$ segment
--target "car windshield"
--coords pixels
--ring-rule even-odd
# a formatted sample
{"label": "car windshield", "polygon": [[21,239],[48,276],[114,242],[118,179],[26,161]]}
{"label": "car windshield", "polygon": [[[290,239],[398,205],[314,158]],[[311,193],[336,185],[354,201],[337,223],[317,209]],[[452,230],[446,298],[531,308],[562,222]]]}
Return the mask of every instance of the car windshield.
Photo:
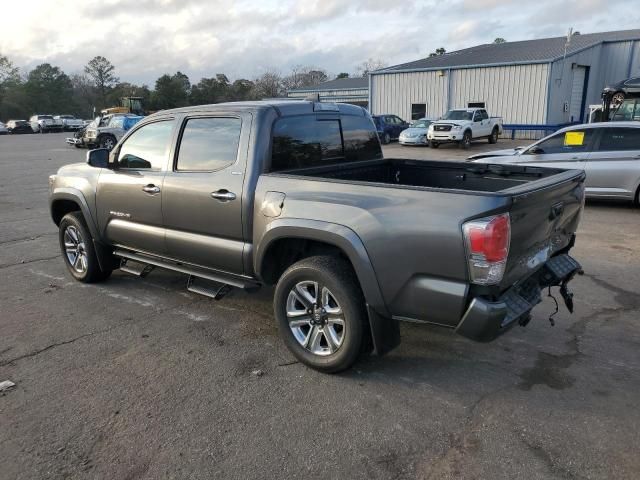
{"label": "car windshield", "polygon": [[109,122],[108,126],[112,128],[122,128],[123,126],[124,118],[126,117],[120,116],[116,117],[112,117]]}
{"label": "car windshield", "polygon": [[42,119],[52,119],[52,116],[50,115],[41,115],[37,118]]}
{"label": "car windshield", "polygon": [[471,120],[473,116],[473,112],[464,110],[451,110],[446,112],[442,119],[445,120]]}
{"label": "car windshield", "polygon": [[428,128],[429,126],[432,122],[428,120],[418,120],[411,125],[412,128]]}

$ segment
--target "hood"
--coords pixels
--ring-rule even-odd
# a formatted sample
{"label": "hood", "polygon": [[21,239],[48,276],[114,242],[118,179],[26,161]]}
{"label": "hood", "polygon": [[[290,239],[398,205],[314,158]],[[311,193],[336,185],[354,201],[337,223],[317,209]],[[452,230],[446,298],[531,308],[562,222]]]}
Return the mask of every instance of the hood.
{"label": "hood", "polygon": [[488,152],[481,153],[470,156],[469,160],[479,159],[481,158],[498,157],[513,156],[518,155],[521,150],[511,149],[505,149],[503,150],[499,150]]}
{"label": "hood", "polygon": [[466,120],[439,120],[431,124],[434,125],[446,125],[463,126],[467,125],[473,122]]}
{"label": "hood", "polygon": [[427,128],[419,127],[411,127],[402,131],[401,134],[410,137],[417,136],[426,134],[427,132]]}

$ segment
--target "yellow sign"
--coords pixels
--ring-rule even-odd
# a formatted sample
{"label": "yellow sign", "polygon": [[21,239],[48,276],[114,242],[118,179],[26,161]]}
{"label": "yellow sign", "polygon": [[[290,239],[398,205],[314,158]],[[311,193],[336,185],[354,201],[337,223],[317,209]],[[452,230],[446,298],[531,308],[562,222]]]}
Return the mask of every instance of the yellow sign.
{"label": "yellow sign", "polygon": [[565,133],[564,146],[582,146],[584,143],[584,139],[585,131],[570,131]]}

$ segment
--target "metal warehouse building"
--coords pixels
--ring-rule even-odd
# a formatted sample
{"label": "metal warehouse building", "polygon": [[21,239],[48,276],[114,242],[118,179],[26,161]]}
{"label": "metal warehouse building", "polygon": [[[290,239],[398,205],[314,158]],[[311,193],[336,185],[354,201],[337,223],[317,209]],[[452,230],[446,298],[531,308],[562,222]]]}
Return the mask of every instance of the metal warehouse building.
{"label": "metal warehouse building", "polygon": [[341,78],[322,83],[313,87],[291,90],[286,93],[289,98],[304,98],[312,94],[319,94],[321,102],[329,102],[348,103],[358,105],[367,108],[369,97],[369,86],[367,77],[356,77],[352,78]]}
{"label": "metal warehouse building", "polygon": [[448,109],[475,106],[485,106],[491,115],[502,116],[505,124],[561,124],[584,121],[587,117],[589,104],[601,103],[600,95],[604,86],[640,73],[640,29],[589,34],[573,34],[568,42],[567,36],[533,40],[481,45],[376,71],[370,75],[369,89],[370,109],[372,114],[395,114],[407,120],[423,117],[439,117]]}

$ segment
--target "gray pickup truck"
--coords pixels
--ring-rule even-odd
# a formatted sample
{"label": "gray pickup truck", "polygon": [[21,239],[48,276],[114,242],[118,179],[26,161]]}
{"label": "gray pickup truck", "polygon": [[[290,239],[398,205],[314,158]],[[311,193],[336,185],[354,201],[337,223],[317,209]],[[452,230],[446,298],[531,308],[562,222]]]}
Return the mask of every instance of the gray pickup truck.
{"label": "gray pickup truck", "polygon": [[557,286],[571,311],[573,298],[566,285],[581,267],[569,254],[584,205],[584,173],[580,171],[522,166],[384,159],[372,117],[361,107],[301,101],[231,103],[161,111],[144,119],[127,133],[110,153],[102,148],[88,152],[87,163],[64,166],[49,179],[51,216],[59,229],[60,246],[68,271],[80,282],[104,281],[115,268],[143,277],[156,267],[187,274],[188,289],[219,299],[232,287],[251,290],[263,285],[275,285],[274,312],[284,343],[301,362],[324,372],[336,372],[350,367],[362,352],[382,354],[399,345],[399,320],[439,325],[476,340],[489,341],[516,324],[527,325],[532,308],[541,301],[541,290]]}

